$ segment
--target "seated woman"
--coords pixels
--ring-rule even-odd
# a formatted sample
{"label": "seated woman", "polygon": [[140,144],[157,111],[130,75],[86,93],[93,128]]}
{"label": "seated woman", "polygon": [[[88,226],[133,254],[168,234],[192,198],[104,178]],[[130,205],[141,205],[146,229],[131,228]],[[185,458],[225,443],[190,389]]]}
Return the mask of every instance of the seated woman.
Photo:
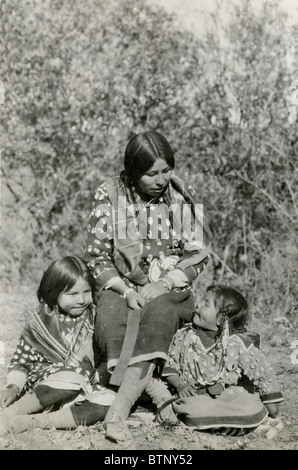
{"label": "seated woman", "polygon": [[106,356],[108,370],[111,374],[110,385],[118,387],[117,397],[105,418],[106,437],[117,441],[130,439],[131,435],[125,422],[133,405],[144,389],[158,405],[158,399],[155,395],[152,376],[154,368],[160,371],[167,358],[168,349],[175,331],[186,322],[190,321],[194,306],[194,298],[191,287],[194,280],[204,268],[209,258],[208,251],[211,234],[202,214],[201,205],[195,203],[192,190],[186,188],[181,180],[173,174],[175,163],[172,148],[165,138],[154,130],[133,136],[125,149],[124,169],[119,177],[114,177],[99,187],[95,196],[88,229],[87,254],[88,264],[97,281],[97,311],[95,329],[95,336],[101,350]]}

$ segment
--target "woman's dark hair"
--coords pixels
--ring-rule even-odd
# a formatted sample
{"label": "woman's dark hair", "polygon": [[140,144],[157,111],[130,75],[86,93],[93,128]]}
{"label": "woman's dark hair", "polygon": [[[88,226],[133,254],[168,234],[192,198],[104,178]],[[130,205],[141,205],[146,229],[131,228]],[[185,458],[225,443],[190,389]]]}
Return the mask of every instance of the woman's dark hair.
{"label": "woman's dark hair", "polygon": [[53,262],[44,273],[41,280],[37,293],[38,301],[46,303],[51,310],[57,305],[57,301],[60,294],[72,288],[80,277],[86,281],[89,284],[93,295],[95,288],[95,280],[85,261],[76,256],[67,256],[58,259]]}
{"label": "woman's dark hair", "polygon": [[238,291],[233,288],[220,285],[213,285],[208,287],[207,292],[211,291],[214,295],[214,304],[220,315],[228,319],[230,330],[231,332],[235,331],[239,331],[245,328],[248,318],[248,305],[246,299]]}
{"label": "woman's dark hair", "polygon": [[136,135],[131,138],[128,143],[125,150],[124,164],[125,170],[125,176],[133,183],[137,182],[153,165],[156,160],[160,158],[166,162],[172,170],[175,166],[175,161],[173,151],[167,139],[162,135],[155,131],[148,131]]}

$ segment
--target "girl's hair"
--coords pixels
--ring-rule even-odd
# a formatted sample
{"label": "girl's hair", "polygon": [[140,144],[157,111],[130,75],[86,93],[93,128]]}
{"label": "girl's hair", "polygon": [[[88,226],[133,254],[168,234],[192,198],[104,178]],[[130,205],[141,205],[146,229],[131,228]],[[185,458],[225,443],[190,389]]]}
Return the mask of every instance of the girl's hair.
{"label": "girl's hair", "polygon": [[89,284],[93,295],[95,288],[95,280],[85,261],[76,256],[67,256],[58,259],[53,262],[44,273],[41,280],[37,293],[38,300],[47,304],[52,310],[57,305],[57,301],[60,294],[71,289],[75,284],[79,277],[83,279]]}
{"label": "girl's hair", "polygon": [[167,139],[162,135],[155,131],[149,131],[147,132],[141,133],[134,136],[129,140],[125,150],[124,164],[125,170],[123,176],[127,177],[130,182],[133,183],[137,182],[153,165],[156,160],[160,158],[166,162],[172,170],[175,166],[174,153]]}
{"label": "girl's hair", "polygon": [[220,317],[221,315],[223,320],[227,318],[229,323],[230,330],[231,332],[243,329],[247,323],[248,317],[248,305],[246,299],[237,291],[233,288],[220,285],[213,285],[208,287],[207,292],[212,292],[214,296],[214,304]]}

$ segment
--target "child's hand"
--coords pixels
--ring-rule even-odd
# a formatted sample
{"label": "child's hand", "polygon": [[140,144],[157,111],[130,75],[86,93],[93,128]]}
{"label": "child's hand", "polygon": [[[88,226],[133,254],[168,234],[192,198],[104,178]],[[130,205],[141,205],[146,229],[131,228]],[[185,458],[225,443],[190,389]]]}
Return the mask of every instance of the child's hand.
{"label": "child's hand", "polygon": [[276,418],[278,413],[279,405],[278,403],[271,403],[269,404],[265,404],[266,407],[270,416],[273,418]]}
{"label": "child's hand", "polygon": [[177,388],[178,395],[180,398],[183,397],[187,397],[196,396],[196,394],[194,390],[189,384],[185,383],[181,383]]}
{"label": "child's hand", "polygon": [[18,395],[19,391],[18,387],[16,385],[14,386],[4,390],[0,393],[0,408],[4,408],[8,406],[15,400]]}

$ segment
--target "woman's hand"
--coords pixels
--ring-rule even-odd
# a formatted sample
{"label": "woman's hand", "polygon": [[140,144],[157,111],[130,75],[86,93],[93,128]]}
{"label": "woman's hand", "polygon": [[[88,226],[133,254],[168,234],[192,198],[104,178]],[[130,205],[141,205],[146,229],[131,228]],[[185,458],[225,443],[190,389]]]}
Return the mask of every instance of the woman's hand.
{"label": "woman's hand", "polygon": [[143,307],[145,305],[146,301],[143,296],[139,293],[133,290],[129,291],[126,296],[127,305],[132,309],[139,309]]}
{"label": "woman's hand", "polygon": [[8,406],[15,400],[18,395],[19,391],[19,389],[17,385],[14,385],[14,386],[4,390],[0,393],[0,408],[4,408]]}
{"label": "woman's hand", "polygon": [[185,383],[182,383],[178,385],[177,390],[178,395],[180,398],[185,397],[197,396],[196,395],[195,391],[189,384]]}
{"label": "woman's hand", "polygon": [[156,281],[158,282],[149,283],[144,286],[140,291],[142,296],[149,301],[159,296],[168,292],[168,290],[164,286],[161,281]]}

